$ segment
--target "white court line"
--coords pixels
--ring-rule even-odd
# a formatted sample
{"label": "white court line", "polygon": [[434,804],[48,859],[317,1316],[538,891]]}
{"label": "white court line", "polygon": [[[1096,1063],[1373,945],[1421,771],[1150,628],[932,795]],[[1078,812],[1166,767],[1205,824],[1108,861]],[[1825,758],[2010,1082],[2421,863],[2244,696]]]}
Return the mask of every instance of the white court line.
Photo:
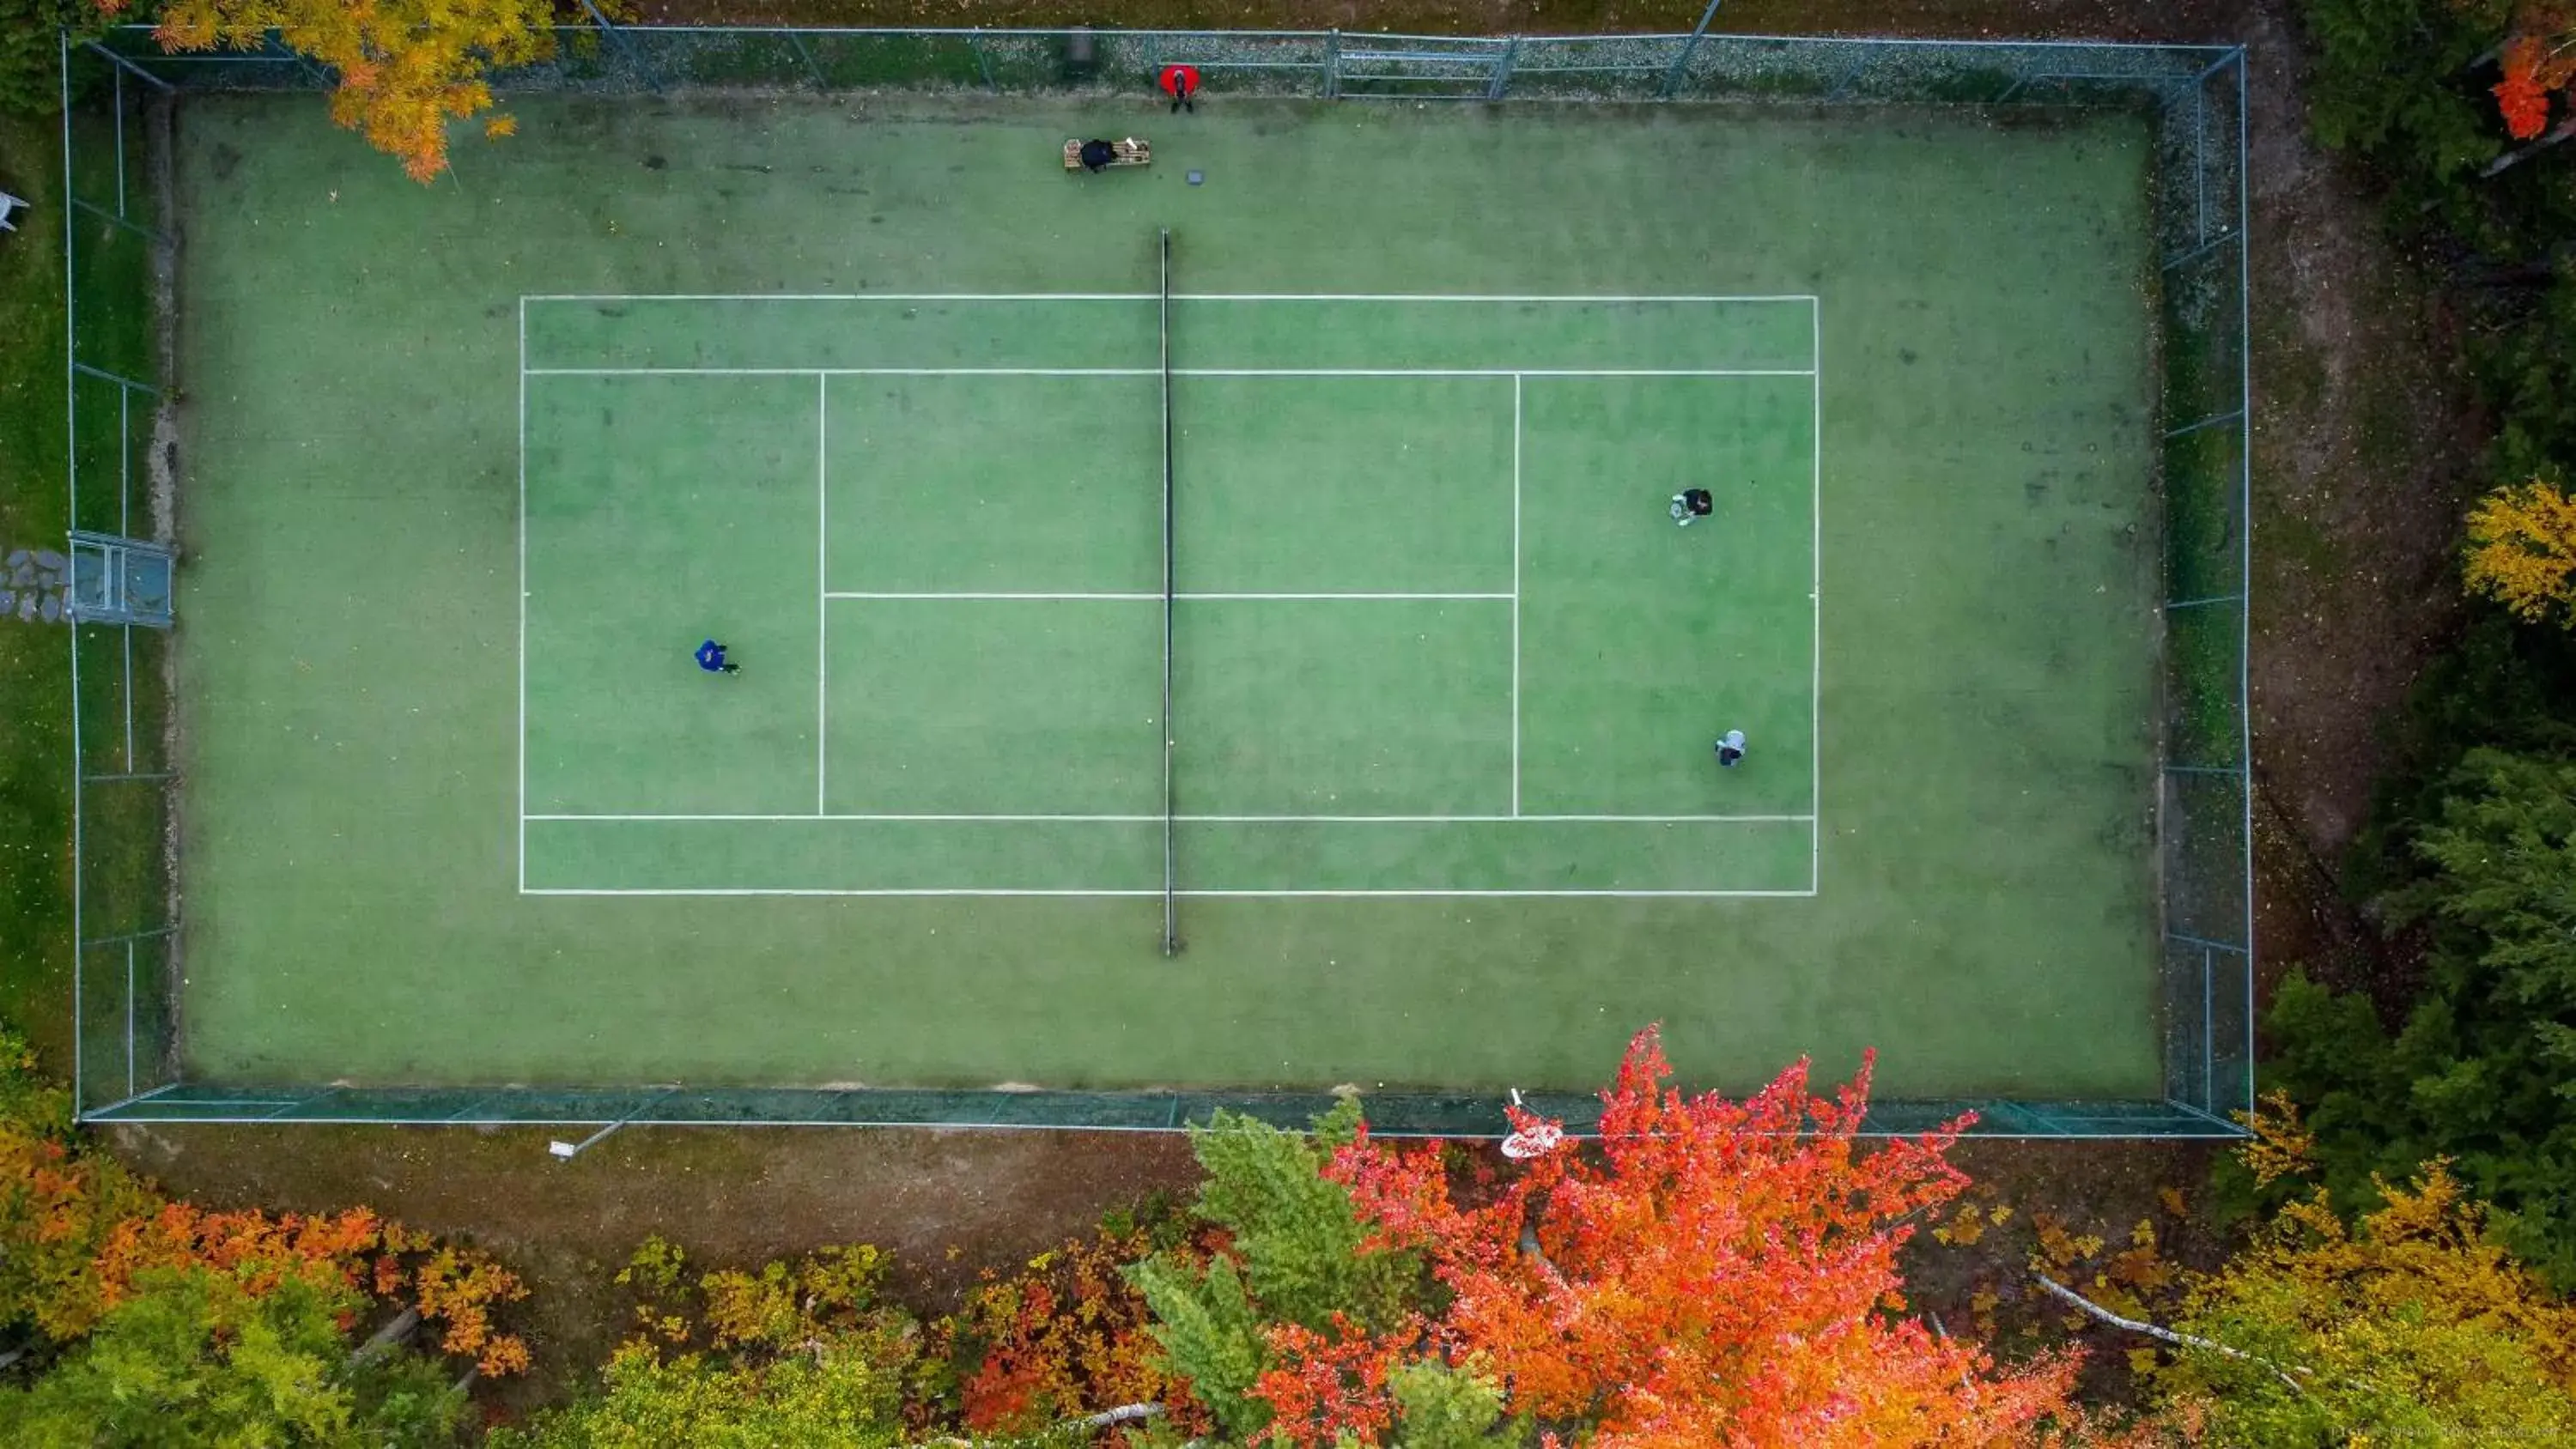
{"label": "white court line", "polygon": [[[1678,815],[1597,814],[1324,815],[1320,814],[1182,814],[1173,818],[1189,824],[1438,824],[1565,823],[1673,824],[1810,823],[1815,816],[1792,814],[1700,814]],[[737,813],[727,814],[653,813],[615,814],[541,813],[524,817],[528,821],[554,823],[730,823],[763,822],[950,823],[1158,823],[1162,814],[879,813],[795,814]]]}
{"label": "white court line", "polygon": [[[1815,303],[1814,294],[1461,294],[1173,293],[1174,301],[1505,303],[1583,304],[1636,304]],[[827,301],[894,302],[1159,301],[1161,293],[975,293],[859,293],[675,294],[526,294],[521,302],[804,302]]]}
{"label": "white court line", "polygon": [[818,516],[817,545],[818,630],[817,691],[817,790],[815,815],[827,813],[828,727],[828,629],[830,596],[828,590],[828,377],[818,377]]}
{"label": "white court line", "polygon": [[1361,377],[1365,378],[1440,377],[1447,378],[1570,377],[1645,378],[1670,377],[1787,377],[1810,376],[1813,369],[1771,368],[1319,368],[1176,368],[1175,376],[1202,377]]}
{"label": "white court line", "polygon": [[750,897],[773,896],[830,897],[983,897],[1162,898],[1161,889],[1143,890],[1062,888],[615,888],[538,887],[520,893],[533,896],[608,897]]}
{"label": "white court line", "polygon": [[[599,897],[766,897],[1163,898],[1162,890],[1127,890],[976,888],[531,888],[520,893],[531,896]],[[1193,890],[1176,891],[1178,897],[1207,899],[1366,898],[1436,899],[1441,898],[1511,899],[1538,898],[1703,899],[1756,898],[1810,898],[1813,890],[1509,889]]]}
{"label": "white court line", "polygon": [[1510,797],[1511,815],[1521,814],[1521,625],[1523,380],[1516,372],[1513,377],[1512,492],[1512,532],[1511,651],[1510,712],[1511,716]]}
{"label": "white court line", "polygon": [[1497,303],[1582,304],[1763,304],[1814,303],[1812,294],[1735,295],[1719,294],[1461,294],[1271,293],[1177,293],[1175,301],[1310,302]]}
{"label": "white court line", "polygon": [[[1811,812],[1821,813],[1821,442],[1821,304],[1811,299],[1811,360],[1815,369],[1811,376],[1811,758]],[[1821,889],[1821,824],[1811,834],[1811,892]]]}
{"label": "white court line", "polygon": [[755,822],[1012,823],[1075,822],[1084,823],[1159,823],[1164,817],[1160,814],[923,814],[838,813],[817,816],[813,814],[728,813],[703,814],[673,813],[602,814],[568,813],[543,813],[529,816],[530,821],[560,823],[736,823]]}
{"label": "white court line", "polygon": [[[1509,592],[1185,592],[1173,596],[1180,602],[1373,601],[1508,601],[1516,598]],[[914,601],[1099,601],[1162,602],[1162,593],[1091,592],[861,591],[827,591],[825,598],[837,600]]]}
{"label": "white court line", "polygon": [[518,553],[519,557],[517,782],[520,820],[517,836],[517,885],[523,894],[527,888],[527,622],[528,604],[527,445],[526,298],[519,307],[518,334],[519,357],[518,398]]}
{"label": "white court line", "polygon": [[[1590,816],[1518,814],[1518,656],[1521,390],[1523,377],[1809,377],[1811,384],[1812,575],[1821,594],[1821,331],[1819,299],[1812,294],[1736,295],[1346,294],[1174,294],[1184,301],[1632,304],[1806,303],[1812,312],[1810,368],[1633,369],[1247,368],[1176,369],[1174,375],[1224,377],[1511,377],[1515,388],[1515,578],[1510,594],[1212,594],[1179,596],[1204,600],[1505,599],[1514,605],[1514,814],[1510,816],[1184,816],[1191,823],[1390,823],[1435,824],[1527,822],[1670,824],[1721,823],[1818,823],[1815,815]],[[526,378],[531,375],[612,376],[636,375],[815,376],[824,389],[830,376],[1153,376],[1158,368],[527,368],[526,309],[533,302],[868,301],[1048,302],[1156,300],[1158,293],[847,293],[843,294],[530,294],[521,298],[520,417],[521,435],[520,884],[521,894],[623,896],[965,896],[1152,897],[1161,891],[1014,889],[604,889],[527,887],[525,835],[529,821],[682,821],[783,820],[1048,822],[1052,821],[1151,822],[1162,816],[850,815],[599,816],[528,814],[526,806]],[[1789,898],[1814,896],[1820,879],[1821,829],[1811,831],[1811,884],[1807,890],[1351,890],[1182,891],[1197,897],[1445,898]],[[823,599],[1156,599],[1160,594],[876,593],[823,591]],[[1811,792],[1820,795],[1821,602],[1813,640]],[[818,806],[821,802],[820,717],[828,694],[818,682]]]}
{"label": "white court line", "polygon": [[1026,591],[985,592],[965,591],[826,591],[824,597],[829,600],[1071,602],[1096,601],[1161,602],[1163,595],[1158,592],[1060,592]]}
{"label": "white court line", "polygon": [[[1206,378],[1498,378],[1523,376],[1577,378],[1812,377],[1813,369],[1781,368],[1688,368],[1684,369],[1598,368],[1175,368],[1172,376]],[[603,377],[632,376],[714,376],[1089,377],[1160,377],[1161,369],[1106,367],[741,367],[710,366],[628,367],[527,367],[527,375]]]}
{"label": "white court line", "polygon": [[1160,377],[1159,368],[1097,367],[774,367],[673,366],[669,367],[554,367],[526,369],[531,375],[544,376],[921,376]]}
{"label": "white court line", "polygon": [[800,302],[867,301],[898,302],[942,301],[1041,302],[1070,301],[1157,301],[1159,293],[1089,293],[1067,292],[1012,293],[860,293],[670,294],[527,294],[521,301],[572,303],[622,302]]}

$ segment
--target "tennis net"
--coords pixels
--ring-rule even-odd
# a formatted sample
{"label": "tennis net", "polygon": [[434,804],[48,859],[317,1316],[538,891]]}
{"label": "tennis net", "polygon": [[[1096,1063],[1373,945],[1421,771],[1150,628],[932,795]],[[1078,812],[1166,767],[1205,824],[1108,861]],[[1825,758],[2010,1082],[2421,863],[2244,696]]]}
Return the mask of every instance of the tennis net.
{"label": "tennis net", "polygon": [[1175,521],[1170,323],[1171,303],[1171,234],[1167,228],[1160,232],[1161,299],[1160,307],[1162,451],[1163,635],[1162,646],[1163,820],[1163,910],[1162,951],[1167,957],[1178,953],[1174,791],[1173,658],[1175,583]]}

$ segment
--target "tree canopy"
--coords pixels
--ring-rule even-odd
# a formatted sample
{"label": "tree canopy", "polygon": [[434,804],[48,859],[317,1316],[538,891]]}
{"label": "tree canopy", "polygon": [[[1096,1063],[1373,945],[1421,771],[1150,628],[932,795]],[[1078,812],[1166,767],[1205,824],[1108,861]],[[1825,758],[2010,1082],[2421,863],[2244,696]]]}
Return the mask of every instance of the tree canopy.
{"label": "tree canopy", "polygon": [[464,1398],[445,1384],[436,1362],[402,1349],[354,1355],[343,1328],[359,1304],[359,1294],[325,1268],[309,1264],[262,1285],[208,1265],[146,1270],[62,1360],[24,1389],[0,1389],[0,1441],[30,1449],[105,1449],[109,1446],[299,1446],[402,1449],[456,1442]]}
{"label": "tree canopy", "polygon": [[2286,1097],[2275,1096],[2254,1122],[2259,1134],[2244,1156],[2265,1186],[2296,1185],[2296,1192],[2223,1265],[2188,1276],[2173,1343],[2150,1376],[2161,1437],[2143,1441],[2326,1449],[2347,1444],[2576,1443],[2576,1311],[2488,1236],[2485,1211],[2438,1160],[2410,1181],[2374,1183],[2377,1206],[2347,1225],[2330,1190],[2313,1184],[2313,1144]]}
{"label": "tree canopy", "polygon": [[[172,51],[244,50],[261,48],[272,30],[291,49],[331,69],[338,78],[330,103],[332,119],[398,160],[415,180],[430,182],[447,169],[449,124],[487,112],[494,105],[488,73],[553,54],[552,7],[544,0],[167,0],[156,11],[159,42]],[[507,135],[516,123],[507,116],[486,120],[487,135]],[[128,0],[100,0],[102,12],[120,14]]]}
{"label": "tree canopy", "polygon": [[2280,1046],[2273,1079],[2307,1108],[2329,1184],[2339,1199],[2360,1207],[2378,1200],[2373,1177],[2401,1180],[2424,1162],[2443,1157],[2479,1197],[2495,1204],[2498,1234],[2560,1288],[2576,1285],[2576,1059],[2576,827],[2576,764],[2483,749],[2471,752],[2453,774],[2438,818],[2422,829],[2414,847],[2429,873],[2389,898],[2426,929],[2426,977],[2397,1031],[2388,1032],[2368,998],[2333,993],[2295,975],[2281,987],[2271,1018]]}
{"label": "tree canopy", "polygon": [[2576,500],[2549,480],[2535,479],[2490,493],[2469,514],[2465,575],[2469,588],[2495,598],[2521,619],[2576,628]]}
{"label": "tree canopy", "polygon": [[1951,1131],[1859,1149],[1868,1071],[1827,1097],[1809,1096],[1803,1063],[1745,1101],[1675,1091],[1655,1031],[1637,1036],[1604,1100],[1598,1152],[1563,1145],[1504,1178],[1480,1183],[1437,1144],[1398,1148],[1369,1137],[1348,1103],[1307,1140],[1227,1116],[1195,1138],[1210,1181],[1199,1206],[1231,1239],[1202,1270],[1149,1262],[1140,1272],[1165,1350],[1235,1443],[1307,1446],[1530,1443],[1537,1435],[1604,1446],[2002,1442],[2067,1416],[2073,1365],[2063,1356],[2012,1369],[1906,1315],[1897,1258],[1917,1219],[1966,1185],[1944,1158]]}

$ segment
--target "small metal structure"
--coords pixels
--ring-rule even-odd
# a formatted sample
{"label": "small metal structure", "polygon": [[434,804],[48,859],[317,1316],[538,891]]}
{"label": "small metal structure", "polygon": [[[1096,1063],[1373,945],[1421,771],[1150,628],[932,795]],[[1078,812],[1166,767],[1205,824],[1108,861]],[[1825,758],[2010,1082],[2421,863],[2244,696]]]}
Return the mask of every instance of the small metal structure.
{"label": "small metal structure", "polygon": [[74,621],[82,623],[128,624],[167,629],[173,622],[172,578],[175,560],[169,548],[136,539],[76,531],[70,534],[71,585],[68,602]]}

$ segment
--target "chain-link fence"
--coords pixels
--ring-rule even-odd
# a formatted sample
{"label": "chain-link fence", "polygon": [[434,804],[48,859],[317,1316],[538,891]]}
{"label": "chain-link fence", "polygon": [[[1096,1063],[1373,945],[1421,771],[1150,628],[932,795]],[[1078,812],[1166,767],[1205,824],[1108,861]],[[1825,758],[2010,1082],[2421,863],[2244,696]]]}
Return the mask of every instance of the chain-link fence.
{"label": "chain-link fence", "polygon": [[[2153,106],[2193,120],[2190,93],[2237,52],[2205,46],[1694,35],[1439,37],[1332,31],[1303,32],[957,29],[887,30],[623,26],[558,28],[549,59],[496,77],[501,92],[578,91],[612,94],[705,88],[839,92],[877,88],[982,90],[997,93],[1148,92],[1164,65],[1190,64],[1228,93],[1289,98],[1338,99],[1807,102],[1868,104]],[[184,87],[309,90],[330,83],[329,73],[270,39],[260,48],[165,54],[145,26],[112,30],[98,46],[145,74]]]}
{"label": "chain-link fence", "polygon": [[[560,30],[550,60],[495,78],[498,90],[627,94],[708,88],[842,92],[879,87],[1037,93],[1143,91],[1166,64],[1192,64],[1229,92],[1287,98],[1962,107],[2003,115],[2034,108],[2119,108],[2150,116],[2156,130],[2166,609],[2158,850],[2164,1090],[2160,1099],[2098,1102],[1881,1102],[1872,1128],[1910,1133],[1974,1108],[1984,1133],[2151,1138],[2234,1134],[2228,1115],[2251,1105],[2252,964],[2247,687],[2248,526],[2245,59],[2237,48],[1696,35],[1499,37],[1091,30],[741,30],[623,26]],[[854,1090],[252,1088],[180,1080],[171,850],[175,812],[160,629],[84,622],[75,654],[74,704],[81,757],[77,844],[79,1103],[91,1119],[411,1122],[928,1124],[1164,1130],[1224,1105],[1294,1122],[1328,1104],[1322,1095]],[[65,47],[67,251],[74,319],[68,365],[74,529],[167,545],[169,517],[149,464],[158,426],[170,241],[164,218],[169,102],[189,90],[321,89],[332,77],[279,45],[194,55],[166,55],[141,26]],[[1389,1132],[1483,1134],[1501,1122],[1499,1101],[1477,1096],[1373,1097],[1372,1120]],[[1593,1104],[1572,1099],[1542,1104],[1580,1125]]]}
{"label": "chain-link fence", "polygon": [[[173,858],[175,793],[169,747],[168,633],[154,624],[168,618],[170,514],[152,462],[162,422],[165,286],[174,256],[165,211],[167,84],[86,48],[66,45],[63,64],[66,252],[69,319],[65,382],[69,441],[71,692],[76,762],[74,815],[74,1073],[81,1110],[97,1112],[177,1081],[177,993]],[[128,596],[129,564],[138,555],[154,560],[150,598]]]}
{"label": "chain-link fence", "polygon": [[2175,93],[2162,110],[2156,214],[2161,261],[2163,490],[2166,561],[2164,759],[2159,813],[2166,1082],[2168,1100],[2217,1117],[2250,1107],[2252,1052],[2250,756],[2247,705],[2250,501],[2244,63],[2240,52],[2218,61]]}

